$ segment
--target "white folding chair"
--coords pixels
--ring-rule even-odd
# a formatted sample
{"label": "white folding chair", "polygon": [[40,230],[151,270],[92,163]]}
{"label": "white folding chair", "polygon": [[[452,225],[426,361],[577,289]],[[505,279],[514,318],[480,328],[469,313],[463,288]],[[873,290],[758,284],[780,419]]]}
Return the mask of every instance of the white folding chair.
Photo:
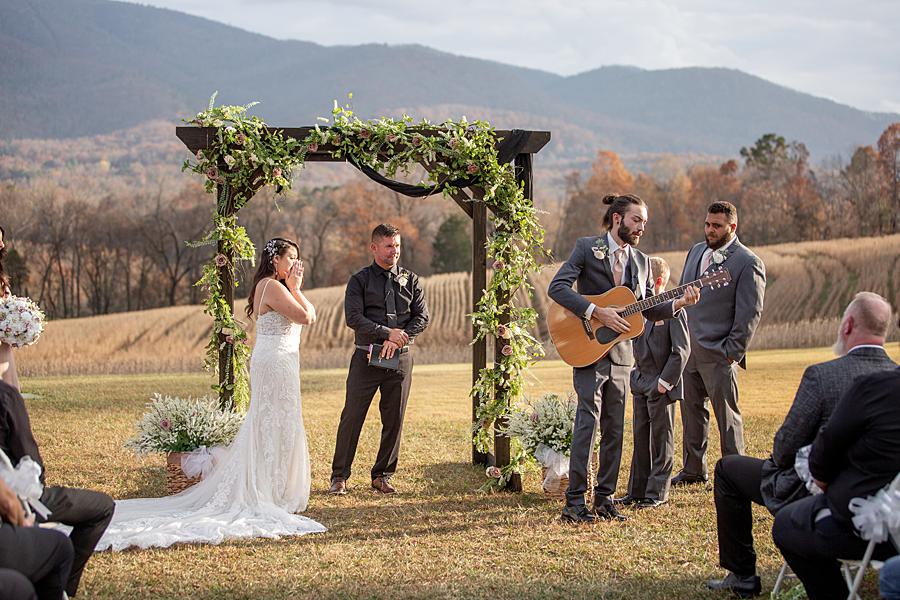
{"label": "white folding chair", "polygon": [[[881,569],[883,562],[872,560],[872,556],[876,545],[882,540],[878,540],[873,537],[869,541],[862,559],[856,560],[841,559],[842,572],[849,588],[848,600],[861,600],[858,591],[864,577],[866,569],[871,566],[876,571]],[[887,491],[891,493],[900,493],[900,472],[887,487]],[[900,549],[900,527],[891,528],[889,532],[894,544]],[[870,498],[863,502],[872,500]]]}

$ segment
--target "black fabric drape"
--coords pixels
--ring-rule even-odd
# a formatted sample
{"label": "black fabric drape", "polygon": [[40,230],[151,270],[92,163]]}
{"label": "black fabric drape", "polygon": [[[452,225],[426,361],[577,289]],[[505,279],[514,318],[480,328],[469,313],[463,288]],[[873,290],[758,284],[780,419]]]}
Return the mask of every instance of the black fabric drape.
{"label": "black fabric drape", "polygon": [[[386,177],[368,165],[360,164],[348,154],[347,161],[371,179],[394,191],[410,197],[425,197],[440,192],[445,188],[449,186],[460,188],[468,187],[477,181],[476,177],[466,178],[427,187],[395,181]],[[502,164],[511,162],[521,151],[528,139],[527,131],[521,130],[511,130],[509,136],[499,141],[497,145],[498,149],[498,162]]]}

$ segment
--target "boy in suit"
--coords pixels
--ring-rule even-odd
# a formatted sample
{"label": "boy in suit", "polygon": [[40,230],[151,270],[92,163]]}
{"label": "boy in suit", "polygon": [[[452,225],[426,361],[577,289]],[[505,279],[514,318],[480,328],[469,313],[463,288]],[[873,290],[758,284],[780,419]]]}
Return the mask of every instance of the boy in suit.
{"label": "boy in suit", "polygon": [[[667,503],[674,457],[674,426],[675,402],[683,398],[682,374],[690,352],[690,344],[685,311],[680,311],[672,320],[646,321],[643,334],[635,340],[633,345],[635,364],[630,376],[630,381],[633,398],[633,430],[634,444],[627,495],[619,500],[623,505],[630,505],[636,508],[652,508]],[[663,292],[669,279],[670,268],[663,258],[651,257],[650,262],[655,294]]]}

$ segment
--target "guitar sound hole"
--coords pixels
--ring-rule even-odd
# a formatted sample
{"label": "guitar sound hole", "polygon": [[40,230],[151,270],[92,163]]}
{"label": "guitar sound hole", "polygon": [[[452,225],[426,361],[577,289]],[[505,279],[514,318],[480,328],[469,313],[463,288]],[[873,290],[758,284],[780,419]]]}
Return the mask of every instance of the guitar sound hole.
{"label": "guitar sound hole", "polygon": [[607,344],[611,342],[617,338],[619,334],[613,330],[607,327],[602,327],[596,330],[595,335],[598,342],[602,344]]}

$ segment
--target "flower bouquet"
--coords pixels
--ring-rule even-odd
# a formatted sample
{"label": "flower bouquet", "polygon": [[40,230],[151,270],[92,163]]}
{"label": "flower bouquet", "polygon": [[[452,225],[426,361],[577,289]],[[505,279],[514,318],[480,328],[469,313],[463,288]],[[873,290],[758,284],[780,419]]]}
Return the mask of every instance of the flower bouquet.
{"label": "flower bouquet", "polygon": [[45,315],[34,301],[28,298],[10,295],[5,298],[0,299],[0,342],[4,342],[14,347],[21,347],[30,345],[36,342],[43,330]]}
{"label": "flower bouquet", "polygon": [[517,437],[527,455],[541,464],[544,470],[543,489],[549,494],[557,496],[564,492],[568,482],[569,456],[577,403],[573,396],[564,399],[557,395],[548,393],[537,399],[516,407],[511,411],[505,431],[507,435]]}
{"label": "flower bouquet", "polygon": [[200,480],[213,465],[217,448],[223,448],[232,442],[243,421],[243,415],[221,409],[217,400],[206,397],[196,398],[183,398],[155,393],[146,411],[137,424],[138,433],[125,442],[125,447],[141,454],[161,452],[167,454],[167,490],[170,494],[179,492]]}

